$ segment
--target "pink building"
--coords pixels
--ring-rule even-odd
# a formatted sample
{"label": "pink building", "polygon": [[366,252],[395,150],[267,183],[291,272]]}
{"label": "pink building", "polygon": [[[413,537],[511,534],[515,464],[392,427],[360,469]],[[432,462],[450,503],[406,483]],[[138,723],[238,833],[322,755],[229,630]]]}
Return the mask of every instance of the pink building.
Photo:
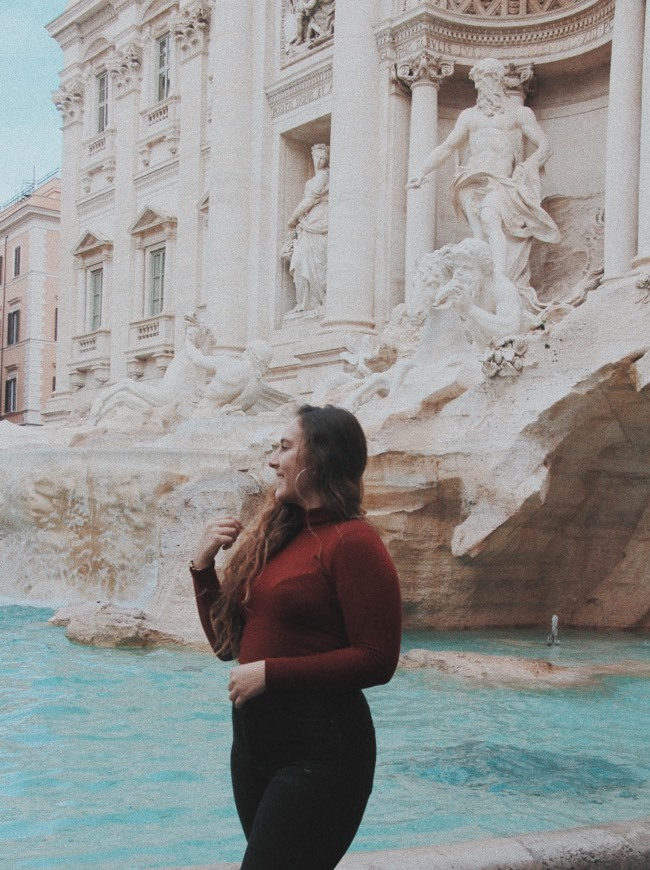
{"label": "pink building", "polygon": [[60,180],[54,177],[0,212],[0,372],[1,376],[0,417],[17,424],[42,424],[41,412],[55,388],[57,314],[59,261]]}

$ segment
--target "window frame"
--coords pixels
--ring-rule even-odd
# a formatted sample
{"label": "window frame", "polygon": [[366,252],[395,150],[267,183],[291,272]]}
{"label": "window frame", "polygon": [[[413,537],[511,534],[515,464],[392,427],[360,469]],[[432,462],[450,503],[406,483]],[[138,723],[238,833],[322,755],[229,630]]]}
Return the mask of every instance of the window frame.
{"label": "window frame", "polygon": [[14,259],[13,278],[18,277],[21,273],[21,245],[16,245],[14,248]]}
{"label": "window frame", "polygon": [[93,332],[99,330],[102,324],[103,295],[104,275],[104,267],[103,262],[99,264],[94,264],[87,269],[86,274],[86,304],[87,308],[86,327],[88,331]]}
{"label": "window frame", "polygon": [[96,133],[101,134],[107,130],[109,123],[109,80],[108,73],[105,69],[104,71],[97,73],[95,78],[96,82],[97,113],[96,115],[97,129]]}
{"label": "window frame", "polygon": [[[147,317],[153,317],[159,316],[164,310],[165,296],[166,243],[161,244],[159,243],[147,248],[147,266],[148,270],[147,281]],[[159,270],[156,266],[157,262],[162,266]]]}
{"label": "window frame", "polygon": [[156,95],[158,103],[162,102],[170,96],[171,90],[172,58],[172,42],[171,33],[167,32],[156,39]]}
{"label": "window frame", "polygon": [[17,309],[10,310],[7,315],[7,322],[6,345],[8,347],[19,343],[20,339],[20,308],[15,308]]}
{"label": "window frame", "polygon": [[17,374],[12,374],[5,378],[4,391],[4,401],[3,406],[5,414],[15,413],[17,410]]}

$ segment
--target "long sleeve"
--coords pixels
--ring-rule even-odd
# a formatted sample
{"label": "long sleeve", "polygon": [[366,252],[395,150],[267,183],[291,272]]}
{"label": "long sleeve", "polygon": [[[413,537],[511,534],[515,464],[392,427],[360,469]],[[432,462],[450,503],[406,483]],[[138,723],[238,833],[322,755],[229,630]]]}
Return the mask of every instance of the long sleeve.
{"label": "long sleeve", "polygon": [[214,563],[202,570],[190,568],[190,572],[192,577],[199,618],[205,634],[214,652],[219,645],[213,629],[209,611],[219,598],[220,589]]}
{"label": "long sleeve", "polygon": [[333,691],[367,687],[388,682],[396,669],[399,655],[401,632],[401,603],[398,577],[393,562],[375,530],[365,522],[355,522],[354,526],[338,537],[326,565],[327,579],[334,592],[342,620],[346,644],[333,649],[309,653],[303,648],[297,655],[266,657],[266,679],[268,689],[323,688]]}

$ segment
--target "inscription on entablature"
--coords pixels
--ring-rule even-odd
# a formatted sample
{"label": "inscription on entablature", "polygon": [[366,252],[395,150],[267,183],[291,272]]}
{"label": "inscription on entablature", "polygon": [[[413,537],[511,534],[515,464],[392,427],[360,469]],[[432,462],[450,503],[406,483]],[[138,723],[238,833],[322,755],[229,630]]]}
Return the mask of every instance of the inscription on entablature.
{"label": "inscription on entablature", "polygon": [[298,78],[272,87],[267,90],[267,97],[271,107],[272,117],[275,118],[329,95],[332,89],[332,66],[329,64]]}
{"label": "inscription on entablature", "polygon": [[434,13],[430,9],[414,8],[412,17],[377,31],[376,38],[381,60],[405,61],[428,49],[453,59],[477,60],[488,55],[504,59],[552,57],[592,48],[609,40],[613,30],[614,0],[601,0],[590,8],[577,11],[569,17],[559,21],[547,18],[533,25],[519,18],[517,25],[495,27],[483,18],[479,27],[474,15],[465,22],[449,21],[443,11]]}

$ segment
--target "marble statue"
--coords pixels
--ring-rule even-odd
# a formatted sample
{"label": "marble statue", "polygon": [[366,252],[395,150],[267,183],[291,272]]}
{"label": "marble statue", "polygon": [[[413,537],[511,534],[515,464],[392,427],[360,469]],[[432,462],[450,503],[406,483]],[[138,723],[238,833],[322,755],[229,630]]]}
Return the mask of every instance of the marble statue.
{"label": "marble statue", "polygon": [[524,328],[524,313],[522,300],[514,283],[497,269],[488,244],[478,239],[468,238],[445,251],[452,272],[450,280],[438,289],[430,303],[432,309],[448,307],[456,310],[464,326],[464,330],[471,343],[481,348],[489,346],[491,342],[519,332]]}
{"label": "marble statue", "polygon": [[315,175],[306,182],[303,197],[288,221],[289,236],[280,254],[281,258],[289,260],[289,269],[296,289],[296,304],[293,310],[296,313],[319,308],[324,303],[326,290],[329,174],[329,147],[324,144],[317,144],[312,147],[312,153]]}
{"label": "marble statue", "polygon": [[308,47],[312,47],[314,43],[332,36],[334,31],[335,0],[288,0],[289,11],[293,14],[295,22],[295,34],[289,42],[288,51],[293,52]]}
{"label": "marble statue", "polygon": [[[462,379],[467,384],[466,370],[471,369],[469,380],[476,379],[481,371],[486,372],[485,365],[479,369],[477,350],[484,351],[515,336],[525,328],[523,303],[515,285],[495,269],[489,246],[479,239],[468,238],[456,245],[448,245],[421,258],[412,279],[413,289],[411,310],[399,306],[395,309],[390,332],[394,333],[397,324],[404,332],[415,323],[421,323],[419,339],[413,353],[397,351],[397,361],[385,371],[374,372],[355,385],[342,402],[354,412],[375,397],[386,398],[390,404],[433,396],[454,398],[464,389],[458,378],[459,372],[464,372]],[[373,365],[367,357],[364,361],[366,370]],[[385,341],[382,333],[380,348]]]}
{"label": "marble statue", "polygon": [[220,414],[237,412],[254,415],[261,411],[272,410],[289,401],[291,397],[271,387],[265,382],[264,378],[272,357],[272,348],[266,341],[252,341],[238,358],[226,354],[210,355],[203,354],[198,348],[189,345],[187,349],[191,360],[199,368],[211,374],[212,378],[203,390],[203,397],[194,416],[212,416],[216,413]]}
{"label": "marble statue", "polygon": [[203,367],[197,364],[196,359],[210,353],[214,340],[210,327],[193,315],[189,315],[184,318],[186,326],[185,342],[182,348],[175,355],[161,379],[141,382],[130,378],[124,379],[102,390],[91,405],[88,420],[94,424],[120,406],[136,412],[140,412],[165,406],[172,407],[187,399],[205,384],[205,376]]}
{"label": "marble statue", "polygon": [[[461,112],[454,128],[447,138],[430,153],[419,170],[409,181],[408,188],[419,188],[435,170],[456,152],[461,160],[451,188],[455,209],[467,219],[473,236],[489,243],[497,272],[505,275],[518,287],[532,311],[541,310],[542,306],[530,284],[529,258],[532,238],[551,244],[559,241],[559,232],[555,223],[541,206],[540,172],[551,153],[547,139],[531,109],[518,103],[507,95],[505,88],[505,70],[502,63],[494,59],[482,59],[471,68],[470,75],[478,91],[476,105]],[[532,154],[525,158],[525,145],[533,146]]]}

